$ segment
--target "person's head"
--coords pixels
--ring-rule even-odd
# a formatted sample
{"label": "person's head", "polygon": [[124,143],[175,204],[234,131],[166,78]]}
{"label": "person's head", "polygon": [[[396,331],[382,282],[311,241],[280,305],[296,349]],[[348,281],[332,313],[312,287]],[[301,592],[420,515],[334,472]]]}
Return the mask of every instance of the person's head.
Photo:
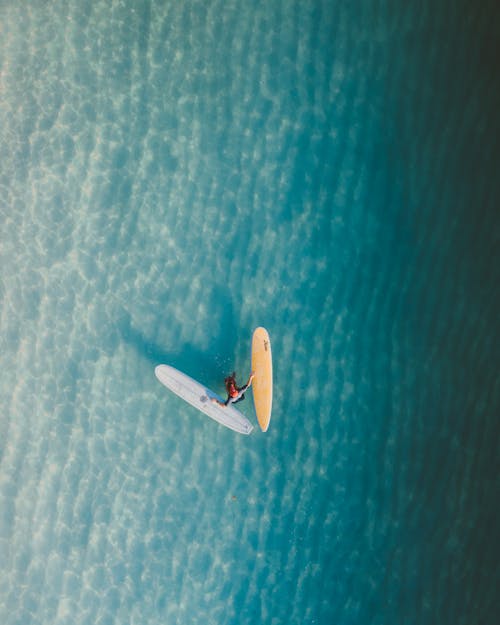
{"label": "person's head", "polygon": [[231,376],[226,377],[225,382],[226,389],[229,395],[233,396],[237,393],[237,389],[235,376],[234,371]]}

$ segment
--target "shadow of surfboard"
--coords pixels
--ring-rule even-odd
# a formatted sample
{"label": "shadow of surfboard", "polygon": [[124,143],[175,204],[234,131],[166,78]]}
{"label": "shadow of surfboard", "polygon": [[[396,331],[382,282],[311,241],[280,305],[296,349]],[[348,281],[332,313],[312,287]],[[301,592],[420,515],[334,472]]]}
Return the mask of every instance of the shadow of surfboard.
{"label": "shadow of surfboard", "polygon": [[[218,302],[226,298],[226,304],[217,306],[218,315],[214,315],[214,330],[211,335],[206,349],[201,349],[193,343],[187,342],[180,345],[175,349],[169,349],[149,337],[133,324],[131,316],[126,310],[122,310],[121,318],[117,324],[120,335],[123,341],[133,347],[139,356],[151,363],[153,367],[159,364],[168,364],[196,379],[201,380],[206,384],[216,388],[221,387],[225,376],[234,369],[234,349],[237,339],[237,333],[233,305],[227,297],[222,295],[220,287],[213,293],[213,301]],[[168,323],[168,319],[161,322]]]}

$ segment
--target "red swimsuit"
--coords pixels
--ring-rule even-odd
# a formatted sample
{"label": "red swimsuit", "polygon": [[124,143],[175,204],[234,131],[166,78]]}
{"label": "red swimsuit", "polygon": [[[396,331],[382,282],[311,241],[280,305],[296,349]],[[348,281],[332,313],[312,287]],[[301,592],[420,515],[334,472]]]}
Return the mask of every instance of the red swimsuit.
{"label": "red swimsuit", "polygon": [[228,383],[227,391],[228,389],[228,394],[233,398],[238,396],[239,392],[235,385],[234,381],[232,381]]}

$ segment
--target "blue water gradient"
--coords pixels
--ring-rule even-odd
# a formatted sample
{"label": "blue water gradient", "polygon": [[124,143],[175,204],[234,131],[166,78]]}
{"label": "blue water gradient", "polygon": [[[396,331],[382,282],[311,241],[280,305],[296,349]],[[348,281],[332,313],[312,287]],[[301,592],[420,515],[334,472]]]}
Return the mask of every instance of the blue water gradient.
{"label": "blue water gradient", "polygon": [[[239,0],[16,3],[0,3],[0,623],[7,625],[174,625],[311,625],[492,624],[498,611],[498,526],[499,304],[500,90],[496,60],[499,13],[492,2],[367,2],[273,0],[247,3]],[[258,324],[267,327],[272,338],[275,373],[274,411],[269,432],[242,437],[206,418],[163,388],[154,377],[154,365],[167,362],[222,393],[224,376],[236,369],[241,380],[249,374],[251,333]],[[240,408],[257,426],[250,395]]]}

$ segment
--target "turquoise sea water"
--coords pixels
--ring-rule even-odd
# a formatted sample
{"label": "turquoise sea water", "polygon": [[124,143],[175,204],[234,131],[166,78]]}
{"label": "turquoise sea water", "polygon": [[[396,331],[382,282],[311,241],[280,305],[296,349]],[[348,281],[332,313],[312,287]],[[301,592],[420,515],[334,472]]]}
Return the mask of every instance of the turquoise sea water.
{"label": "turquoise sea water", "polygon": [[[0,622],[6,625],[224,624],[309,625],[492,624],[498,611],[499,381],[499,83],[497,71],[499,15],[492,2],[265,1],[19,2],[0,2]],[[241,380],[249,373],[251,332],[259,324],[271,332],[275,370],[274,414],[268,433],[242,437],[199,414],[157,383],[154,365],[170,363],[222,393],[224,376],[235,368]],[[250,396],[241,409],[256,424]]]}

